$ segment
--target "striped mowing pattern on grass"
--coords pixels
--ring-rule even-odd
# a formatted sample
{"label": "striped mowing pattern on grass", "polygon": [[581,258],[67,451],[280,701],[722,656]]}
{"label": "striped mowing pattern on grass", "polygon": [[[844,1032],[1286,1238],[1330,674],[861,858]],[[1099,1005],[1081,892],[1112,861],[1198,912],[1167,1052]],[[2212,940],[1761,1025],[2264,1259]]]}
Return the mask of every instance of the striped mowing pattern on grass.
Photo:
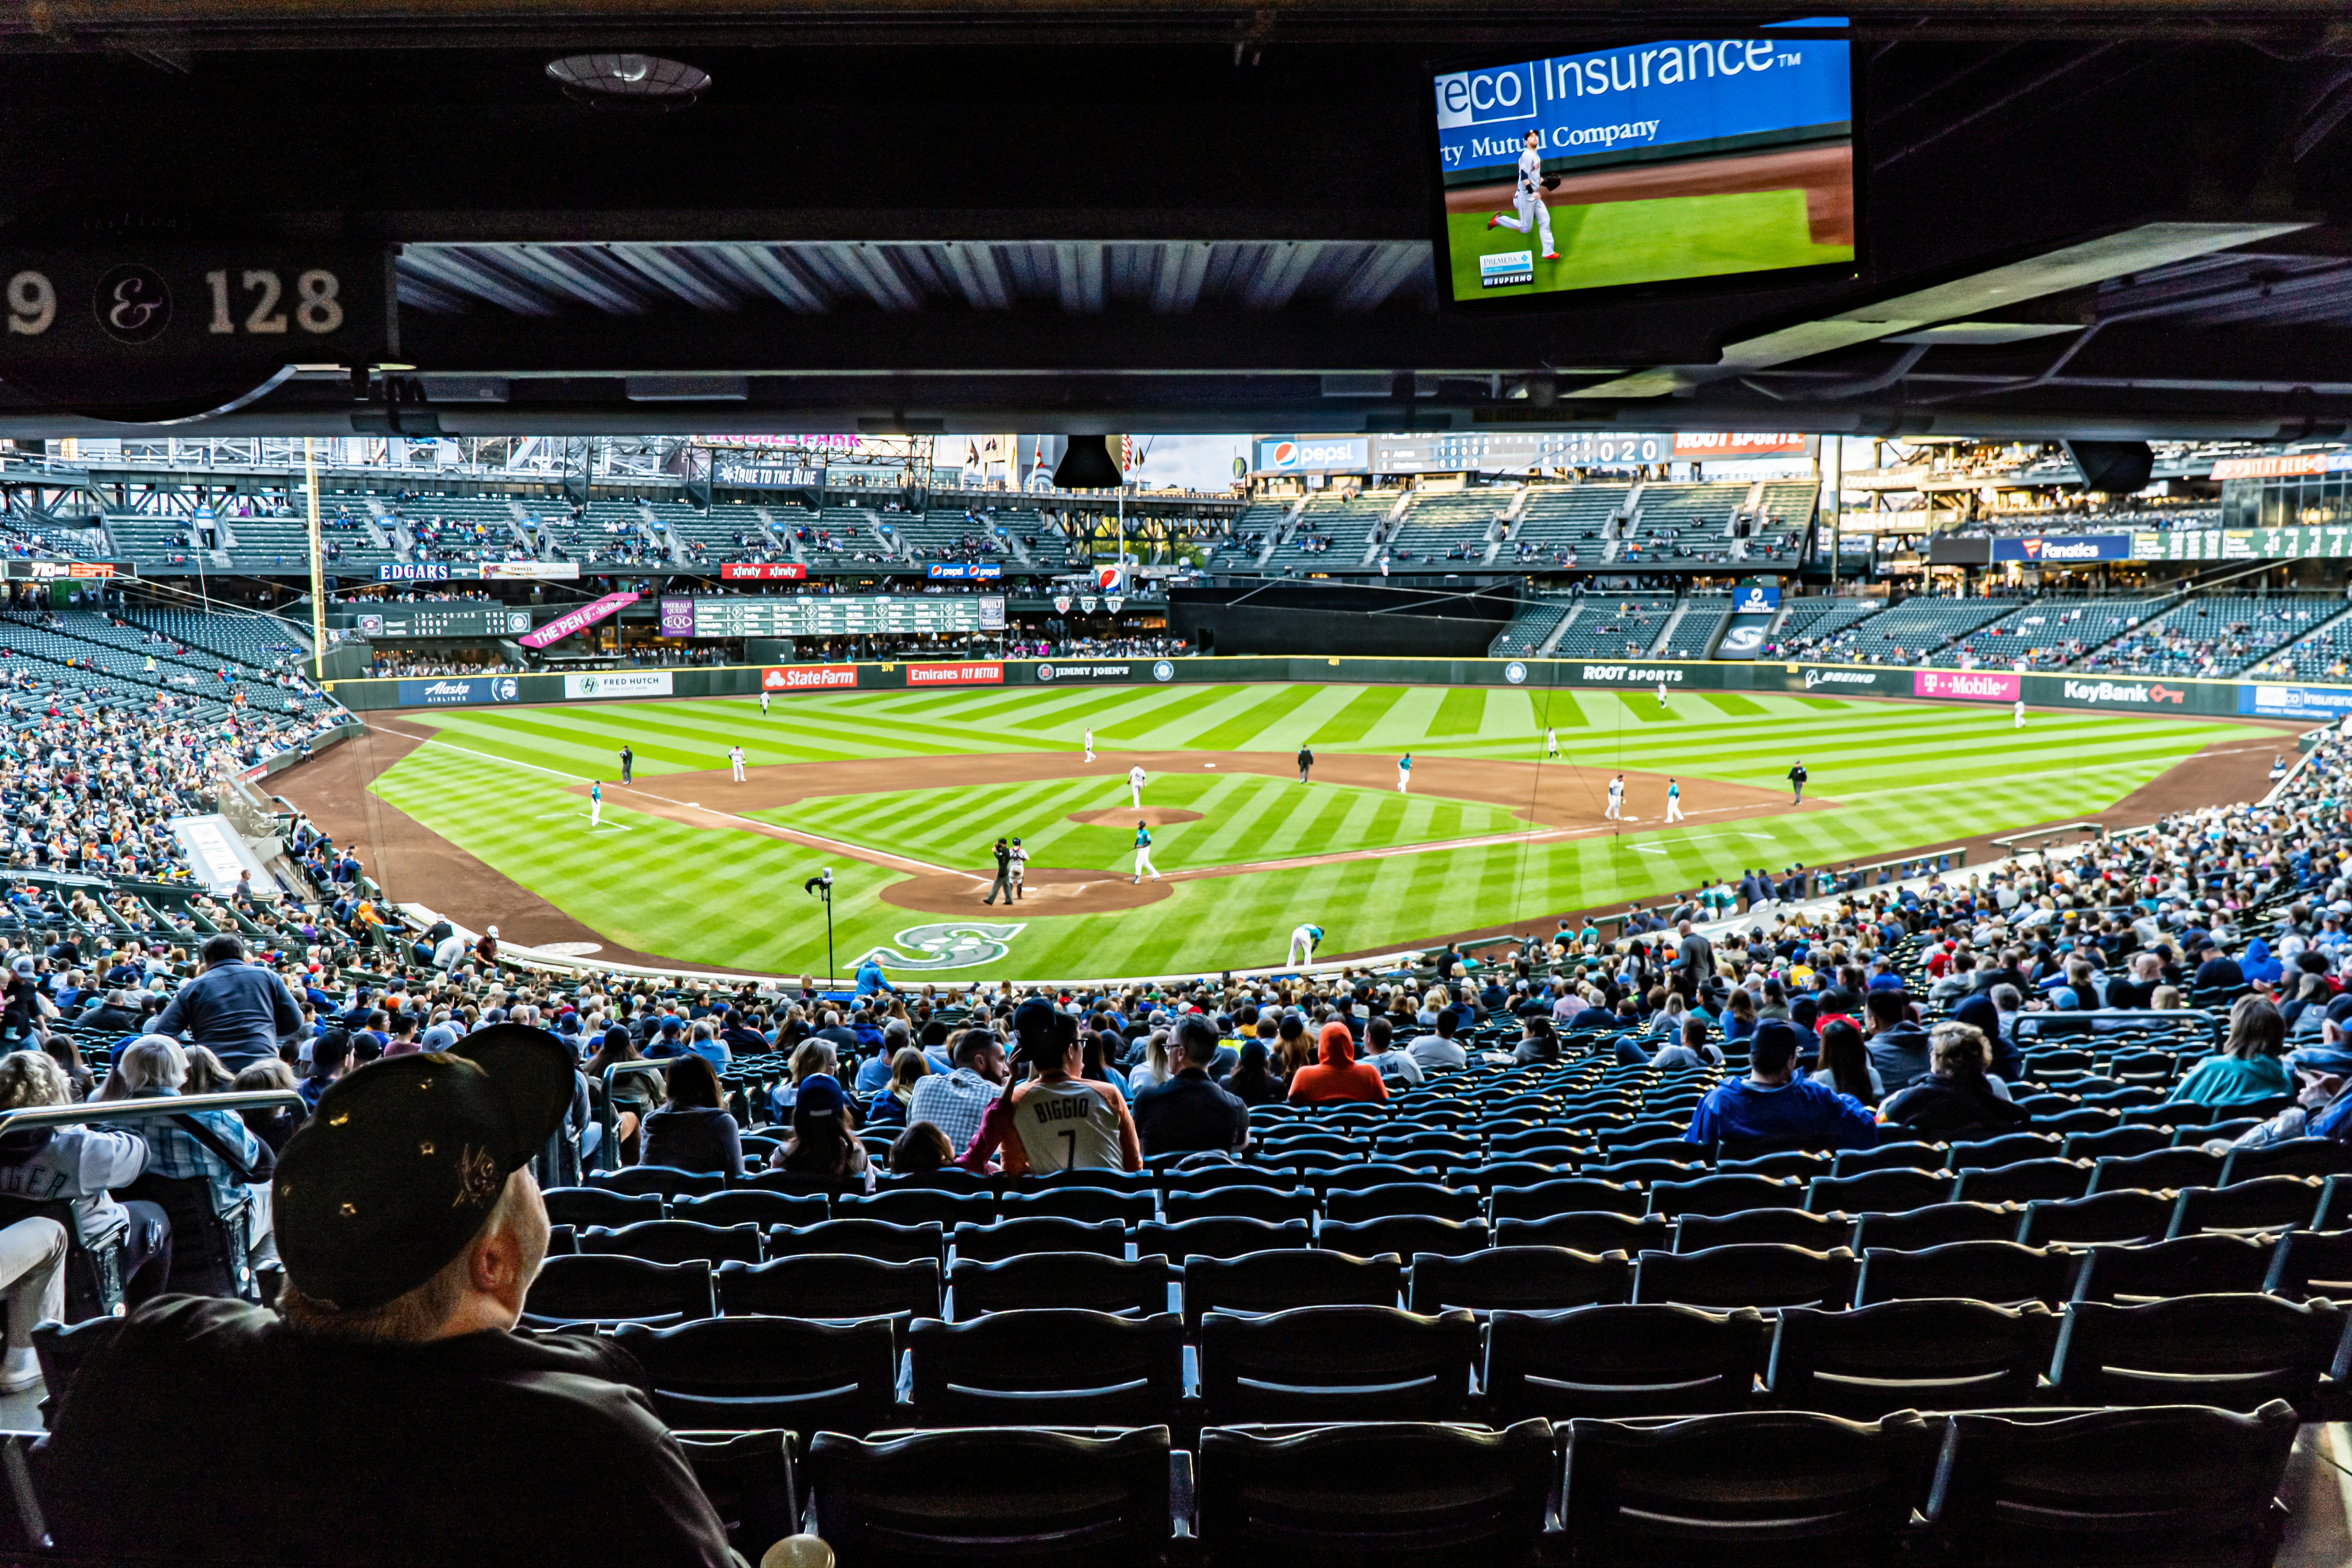
{"label": "striped mowing pattern on grass", "polygon": [[[1464,802],[1239,774],[1155,776],[1147,802],[1203,812],[1204,821],[1154,829],[1155,858],[1165,870],[1512,833],[1506,842],[1173,883],[1166,900],[1127,914],[1038,916],[1023,907],[1006,962],[943,977],[1064,977],[1203,971],[1280,962],[1290,927],[1308,919],[1327,927],[1326,952],[1397,948],[1446,932],[1518,921],[1534,930],[1549,912],[1649,900],[1750,867],[1839,862],[2102,810],[2200,746],[2246,731],[2218,722],[2100,714],[2035,714],[2021,732],[2008,710],[1779,695],[1673,692],[1662,711],[1654,691],[1209,685],[1083,689],[794,694],[762,719],[754,698],[414,711],[402,717],[439,733],[373,785],[384,799],[621,944],[699,962],[792,974],[824,966],[824,911],[798,886],[820,863],[834,867],[838,952],[847,960],[911,927],[941,921],[878,900],[897,873],[746,831],[694,829],[606,803],[607,829],[592,836],[569,779],[614,778],[625,742],[642,778],[720,768],[736,742],[752,765],[934,754],[1068,753],[1071,779],[812,801],[766,816],[787,826],[946,865],[979,866],[997,832],[1022,832],[1038,866],[1124,867],[1132,828],[1068,823],[1070,812],[1127,806],[1109,758],[1082,775],[1079,743],[1090,726],[1100,750],[1318,751],[1537,761],[1549,721],[1570,762],[1681,777],[1691,822],[1653,828],[1663,801],[1629,800],[1641,823],[1622,836],[1527,840],[1506,807]],[[1708,780],[1778,788],[1797,759],[1839,810],[1727,821],[1706,815]]]}

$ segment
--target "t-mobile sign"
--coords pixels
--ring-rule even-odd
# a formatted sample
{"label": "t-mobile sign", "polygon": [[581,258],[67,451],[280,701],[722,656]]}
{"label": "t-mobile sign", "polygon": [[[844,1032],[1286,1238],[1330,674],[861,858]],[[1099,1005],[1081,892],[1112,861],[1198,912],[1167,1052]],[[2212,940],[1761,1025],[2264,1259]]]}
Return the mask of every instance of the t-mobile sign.
{"label": "t-mobile sign", "polygon": [[695,630],[694,599],[690,596],[665,595],[659,600],[659,636],[663,637],[693,637]]}
{"label": "t-mobile sign", "polygon": [[2021,678],[2019,674],[1979,671],[1922,669],[1914,671],[1914,695],[1927,698],[1998,701],[2014,701],[2021,697]]}

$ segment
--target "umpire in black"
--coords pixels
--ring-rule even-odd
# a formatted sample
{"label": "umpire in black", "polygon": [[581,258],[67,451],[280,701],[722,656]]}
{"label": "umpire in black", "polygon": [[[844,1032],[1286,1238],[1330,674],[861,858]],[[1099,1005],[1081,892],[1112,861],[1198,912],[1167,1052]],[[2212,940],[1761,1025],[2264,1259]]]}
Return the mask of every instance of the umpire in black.
{"label": "umpire in black", "polygon": [[1012,854],[1006,838],[1001,837],[996,840],[993,849],[996,868],[993,885],[984,903],[992,905],[1001,892],[1009,903],[1013,897],[1010,878]]}
{"label": "umpire in black", "polygon": [[1299,775],[1299,781],[1303,784],[1309,782],[1309,773],[1315,759],[1311,750],[1302,744],[1296,758]]}

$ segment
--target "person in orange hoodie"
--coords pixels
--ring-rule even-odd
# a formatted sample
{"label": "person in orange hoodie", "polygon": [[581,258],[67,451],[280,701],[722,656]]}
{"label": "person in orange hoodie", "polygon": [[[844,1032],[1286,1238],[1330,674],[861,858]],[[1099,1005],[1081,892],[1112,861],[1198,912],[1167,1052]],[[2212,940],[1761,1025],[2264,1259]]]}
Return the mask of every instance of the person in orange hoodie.
{"label": "person in orange hoodie", "polygon": [[1370,1065],[1356,1063],[1352,1036],[1345,1023],[1335,1021],[1325,1024],[1319,1035],[1319,1062],[1298,1068],[1293,1075],[1287,1096],[1290,1104],[1338,1101],[1386,1101],[1390,1095],[1378,1069]]}

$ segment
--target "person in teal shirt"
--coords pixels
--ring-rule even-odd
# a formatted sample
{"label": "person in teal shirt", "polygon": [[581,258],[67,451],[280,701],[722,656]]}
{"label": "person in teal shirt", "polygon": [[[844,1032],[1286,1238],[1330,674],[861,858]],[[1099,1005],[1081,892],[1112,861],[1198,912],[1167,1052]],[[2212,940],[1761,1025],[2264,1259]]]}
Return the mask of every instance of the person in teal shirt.
{"label": "person in teal shirt", "polygon": [[1398,789],[1400,794],[1409,794],[1410,772],[1412,764],[1412,756],[1408,752],[1402,755],[1398,763]]}
{"label": "person in teal shirt", "polygon": [[1139,820],[1134,837],[1135,872],[1132,881],[1138,884],[1147,873],[1155,880],[1160,879],[1160,875],[1150,858],[1150,847],[1152,841],[1146,821]]}
{"label": "person in teal shirt", "polygon": [[2281,1013],[2269,999],[2255,994],[2241,997],[2232,1008],[2229,1034],[2221,1049],[2198,1064],[2172,1091],[2173,1100],[2219,1106],[2260,1100],[2293,1094],[2293,1086],[2282,1058],[2285,1029]]}

